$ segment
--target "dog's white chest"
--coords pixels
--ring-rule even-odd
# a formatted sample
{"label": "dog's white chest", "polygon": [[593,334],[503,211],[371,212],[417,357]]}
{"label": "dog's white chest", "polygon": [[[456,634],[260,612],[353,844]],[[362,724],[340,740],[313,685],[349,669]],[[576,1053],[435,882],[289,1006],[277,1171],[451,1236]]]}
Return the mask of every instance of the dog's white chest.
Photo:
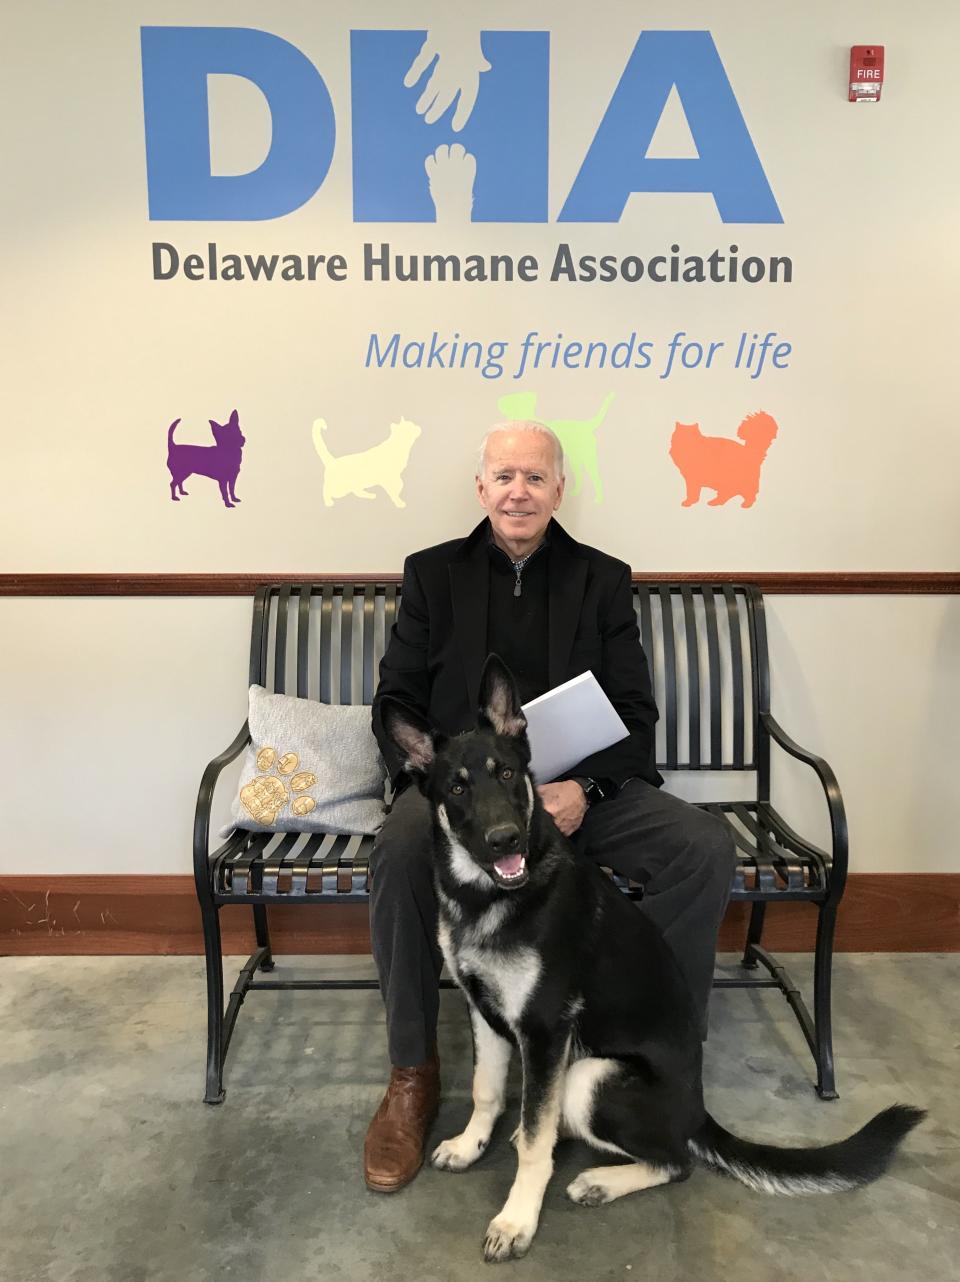
{"label": "dog's white chest", "polygon": [[539,956],[532,948],[522,947],[502,950],[477,944],[462,943],[457,947],[447,924],[441,923],[440,938],[441,947],[450,969],[461,986],[469,978],[474,978],[481,984],[504,1021],[511,1027],[518,1023],[539,981],[542,967]]}

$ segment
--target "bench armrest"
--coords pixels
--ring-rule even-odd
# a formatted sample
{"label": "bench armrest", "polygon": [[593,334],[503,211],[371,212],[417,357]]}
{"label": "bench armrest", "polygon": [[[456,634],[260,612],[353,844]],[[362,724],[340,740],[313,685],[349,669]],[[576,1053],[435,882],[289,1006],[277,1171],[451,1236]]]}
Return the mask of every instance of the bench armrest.
{"label": "bench armrest", "polygon": [[832,855],[831,900],[837,901],[842,894],[847,874],[849,837],[844,803],[835,773],[826,760],[804,749],[792,739],[769,712],[759,712],[760,725],[778,745],[790,755],[814,769],[824,790],[830,821],[832,841]]}
{"label": "bench armrest", "polygon": [[209,833],[212,804],[217,781],[224,767],[236,758],[251,741],[248,722],[246,721],[231,744],[208,763],[203,774],[199,790],[194,823],[194,871],[198,887],[208,888]]}

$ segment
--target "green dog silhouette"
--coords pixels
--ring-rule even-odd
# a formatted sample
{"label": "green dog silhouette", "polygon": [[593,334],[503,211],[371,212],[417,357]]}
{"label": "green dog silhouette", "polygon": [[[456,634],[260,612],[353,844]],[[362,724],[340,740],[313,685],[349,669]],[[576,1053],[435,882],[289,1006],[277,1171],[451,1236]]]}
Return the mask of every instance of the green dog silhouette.
{"label": "green dog silhouette", "polygon": [[[579,493],[583,484],[584,475],[588,476],[593,486],[595,504],[603,502],[602,484],[598,468],[595,432],[605,417],[615,395],[611,393],[606,396],[594,417],[587,421],[569,420],[541,420],[555,432],[562,444],[573,478],[573,494]],[[497,402],[499,412],[509,419],[534,419],[537,397],[534,392],[520,391],[502,396]]]}

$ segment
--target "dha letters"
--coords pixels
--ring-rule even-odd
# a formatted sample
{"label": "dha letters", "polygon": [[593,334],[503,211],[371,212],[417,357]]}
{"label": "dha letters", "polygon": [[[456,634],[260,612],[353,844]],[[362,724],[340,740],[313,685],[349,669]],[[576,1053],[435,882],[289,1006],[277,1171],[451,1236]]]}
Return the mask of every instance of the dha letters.
{"label": "dha letters", "polygon": [[[646,259],[633,255],[575,255],[568,243],[559,243],[544,280],[553,283],[732,283],[792,283],[793,265],[789,256],[742,256],[736,243],[725,252],[716,249],[706,256],[683,254],[678,244],[671,244],[668,253],[655,254]],[[152,242],[152,279],[165,282],[180,276],[189,281],[314,282],[320,280],[341,283],[349,279],[349,262],[343,253],[223,253],[215,242],[208,242],[204,252],[182,252],[169,242]],[[489,282],[533,283],[541,279],[541,264],[534,254],[420,254],[395,252],[389,243],[365,242],[362,253],[362,279],[366,282],[478,283]]]}

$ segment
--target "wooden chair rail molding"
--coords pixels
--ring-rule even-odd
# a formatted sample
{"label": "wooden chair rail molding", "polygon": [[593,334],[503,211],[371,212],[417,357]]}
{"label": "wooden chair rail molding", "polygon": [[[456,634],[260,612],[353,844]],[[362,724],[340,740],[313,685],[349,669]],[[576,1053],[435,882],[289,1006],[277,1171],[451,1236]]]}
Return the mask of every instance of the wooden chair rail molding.
{"label": "wooden chair rail molding", "polygon": [[[127,574],[0,574],[0,596],[250,596],[261,583],[295,583],[327,580],[356,582],[400,582],[399,572],[365,573],[324,571],[299,573],[262,571],[257,573]],[[634,573],[635,582],[674,582],[755,583],[764,593],[797,594],[955,594],[960,592],[960,572],[858,571],[820,572],[757,572],[746,570],[735,572],[698,571]]]}
{"label": "wooden chair rail molding", "polygon": [[[199,911],[192,875],[0,876],[0,955],[201,955],[204,950]],[[960,952],[960,874],[851,874],[839,915],[836,946],[839,951]],[[326,905],[323,912],[299,911],[295,905],[270,907],[271,934],[277,954],[368,954],[370,950],[367,904]],[[768,906],[764,943],[773,951],[812,951],[817,912],[798,910],[797,904]],[[224,953],[247,955],[255,945],[250,911],[242,907],[226,907],[221,912]],[[725,952],[741,952],[746,932],[748,904],[738,903],[731,906],[721,927],[719,946]]]}

